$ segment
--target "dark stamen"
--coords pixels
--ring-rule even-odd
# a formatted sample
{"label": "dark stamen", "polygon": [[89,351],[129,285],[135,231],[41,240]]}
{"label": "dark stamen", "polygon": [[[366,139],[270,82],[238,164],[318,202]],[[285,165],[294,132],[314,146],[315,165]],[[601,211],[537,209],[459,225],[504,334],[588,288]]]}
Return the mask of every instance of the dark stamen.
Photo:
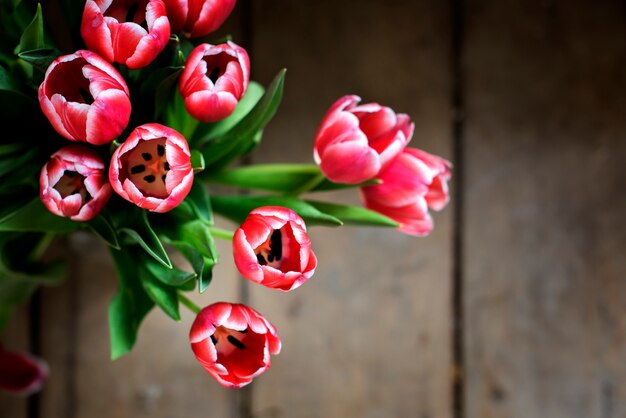
{"label": "dark stamen", "polygon": [[68,194],[71,195],[76,194],[80,194],[81,189],[77,188],[75,189],[70,193]]}
{"label": "dark stamen", "polygon": [[142,172],[145,171],[145,166],[143,165],[135,165],[137,166],[133,166],[130,171],[132,175],[133,174],[137,174]]}
{"label": "dark stamen", "polygon": [[68,170],[64,171],[64,175],[71,178],[75,177],[77,173],[73,171],[66,171]]}
{"label": "dark stamen", "polygon": [[281,230],[274,230],[270,238],[270,248],[271,252],[275,257],[277,261],[281,259],[282,257],[282,235],[280,231]]}
{"label": "dark stamen", "polygon": [[262,254],[256,254],[257,260],[260,265],[267,265],[267,261],[265,259]]}
{"label": "dark stamen", "polygon": [[129,8],[126,15],[125,20],[127,22],[133,22],[134,20],[139,7],[139,2],[134,2]]}
{"label": "dark stamen", "polygon": [[220,72],[220,68],[219,67],[215,67],[211,72],[209,76],[209,78],[212,82],[214,85],[219,77]]}
{"label": "dark stamen", "polygon": [[170,166],[168,162],[166,161],[164,164],[164,169],[165,171],[169,171],[170,170]]}
{"label": "dark stamen", "polygon": [[245,329],[241,331],[238,332],[245,334],[248,333],[249,329],[248,331],[248,328]]}
{"label": "dark stamen", "polygon": [[157,155],[161,157],[165,155],[165,148],[164,146],[159,144],[158,146],[157,144]]}
{"label": "dark stamen", "polygon": [[163,183],[167,182],[166,181],[166,174],[163,174],[161,177]]}
{"label": "dark stamen", "polygon": [[271,263],[273,262],[275,258],[274,259],[274,255],[270,253],[271,254],[268,254],[267,260]]}
{"label": "dark stamen", "polygon": [[145,152],[141,154],[144,160],[146,161],[150,161],[152,159],[152,155],[149,153]]}
{"label": "dark stamen", "polygon": [[244,344],[233,336],[232,335],[228,335],[227,340],[233,345],[237,348],[242,350],[247,348]]}
{"label": "dark stamen", "polygon": [[210,337],[213,344],[216,345],[218,341],[214,335],[211,335]]}
{"label": "dark stamen", "polygon": [[144,180],[149,183],[153,183],[155,180],[155,176],[153,175],[148,175],[143,177]]}
{"label": "dark stamen", "polygon": [[94,100],[92,96],[89,91],[82,87],[79,87],[79,93],[81,96],[81,97],[86,104],[90,105],[92,104]]}

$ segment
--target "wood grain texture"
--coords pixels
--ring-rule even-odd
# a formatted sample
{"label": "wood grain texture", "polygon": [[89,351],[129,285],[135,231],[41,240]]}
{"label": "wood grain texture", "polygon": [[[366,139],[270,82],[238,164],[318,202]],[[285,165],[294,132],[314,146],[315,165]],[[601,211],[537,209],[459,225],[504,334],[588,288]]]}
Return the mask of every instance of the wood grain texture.
{"label": "wood grain texture", "polygon": [[464,56],[466,117],[465,126],[466,201],[464,247],[466,342],[466,401],[468,418],[565,417],[606,418],[626,416],[626,266],[626,226],[624,222],[626,173],[626,25],[623,1],[586,2],[582,1],[525,2],[473,0],[466,3],[466,31]]}
{"label": "wood grain texture", "polygon": [[[275,358],[271,369],[253,384],[253,412],[255,417],[450,417],[451,347],[450,343],[451,209],[435,215],[436,231],[427,238],[411,238],[395,231],[372,228],[309,228],[319,265],[314,277],[295,291],[286,293],[251,285],[251,304],[275,323],[283,342],[283,352]],[[328,107],[343,94],[359,94],[365,102],[375,101],[411,115],[417,126],[412,144],[450,158],[449,66],[448,11],[444,3],[431,1],[406,3],[362,0],[356,8],[353,3],[330,1],[254,1],[251,51],[252,77],[266,84],[281,67],[287,68],[284,100],[274,120],[266,130],[263,143],[253,156],[253,162],[312,162],[312,146],[314,133]],[[342,201],[360,204],[355,190],[332,196]]]}

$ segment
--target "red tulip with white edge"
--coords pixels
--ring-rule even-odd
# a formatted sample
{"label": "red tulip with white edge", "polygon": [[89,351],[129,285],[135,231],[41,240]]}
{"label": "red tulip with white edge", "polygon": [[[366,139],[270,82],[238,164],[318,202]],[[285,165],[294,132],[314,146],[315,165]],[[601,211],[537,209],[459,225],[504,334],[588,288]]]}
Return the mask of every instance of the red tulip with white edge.
{"label": "red tulip with white edge", "polygon": [[388,107],[375,103],[359,104],[361,99],[354,95],[347,95],[336,101],[326,114],[316,134],[314,145],[314,158],[327,178],[333,182],[351,184],[357,184],[372,179],[382,170],[406,147],[413,133],[414,125],[406,114],[398,114]]}
{"label": "red tulip with white edge", "polygon": [[53,154],[50,159],[44,166],[40,173],[40,199],[49,211],[56,215],[69,218],[76,221],[87,221],[97,216],[108,201],[113,192],[106,175],[104,161],[96,152],[86,146],[76,144],[64,147]]}
{"label": "red tulip with white edge", "polygon": [[0,390],[14,395],[27,396],[40,391],[49,374],[49,369],[47,363],[42,359],[34,356],[28,353],[12,351],[7,350],[0,345]]}
{"label": "red tulip with white edge", "polygon": [[366,207],[389,217],[399,223],[399,230],[410,235],[422,236],[430,233],[433,228],[433,221],[428,209],[439,210],[444,208],[449,200],[449,192],[447,183],[451,176],[451,163],[444,159],[415,148],[407,148],[392,163],[388,168],[377,177],[382,183],[361,188],[361,196]]}
{"label": "red tulip with white edge", "polygon": [[294,290],[312,277],[317,265],[317,259],[311,248],[311,243],[303,219],[291,209],[281,207],[267,206],[255,209],[249,213],[246,219],[235,232],[233,240],[233,253],[236,266],[243,277],[267,287],[287,291]]}
{"label": "red tulip with white edge", "polygon": [[197,359],[209,374],[225,387],[239,388],[251,383],[253,379],[267,370],[271,365],[270,355],[280,354],[281,342],[273,325],[259,313],[251,308],[241,304],[234,304],[223,302],[218,302],[204,308],[196,317],[191,327],[189,335],[192,349]]}
{"label": "red tulip with white edge", "polygon": [[86,142],[96,145],[106,144],[115,139],[128,125],[131,112],[131,106],[127,84],[117,70],[109,63],[91,51],[80,50],[72,54],[61,56],[51,63],[46,72],[44,80],[37,91],[41,109],[57,132],[69,140]]}
{"label": "red tulip with white edge", "polygon": [[130,69],[137,69],[149,65],[163,50],[169,41],[170,33],[170,25],[166,12],[165,5],[162,0],[87,0],[84,8],[81,25],[81,36],[89,49],[99,54],[108,61],[125,65]]}
{"label": "red tulip with white edge", "polygon": [[217,30],[231,13],[235,6],[236,0],[164,0],[166,7],[172,33],[181,34],[189,38],[196,38],[205,36]]}
{"label": "red tulip with white edge", "polygon": [[189,147],[184,137],[172,128],[155,123],[141,125],[133,130],[127,140],[113,153],[109,170],[109,180],[115,192],[125,199],[144,209],[160,213],[169,211],[179,205],[187,195],[192,187],[194,175]]}
{"label": "red tulip with white edge", "polygon": [[250,64],[248,54],[244,49],[232,42],[218,45],[202,44],[195,48],[188,57],[179,80],[179,90],[184,101],[185,107],[191,116],[203,122],[213,122],[221,120],[229,116],[234,110],[239,101],[247,91],[250,73]]}

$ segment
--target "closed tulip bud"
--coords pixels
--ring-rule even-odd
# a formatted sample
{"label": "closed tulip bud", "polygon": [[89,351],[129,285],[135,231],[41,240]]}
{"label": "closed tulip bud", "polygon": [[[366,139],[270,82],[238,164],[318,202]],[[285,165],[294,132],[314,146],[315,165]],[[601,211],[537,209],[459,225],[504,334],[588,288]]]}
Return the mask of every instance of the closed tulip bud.
{"label": "closed tulip bud", "polygon": [[233,240],[233,252],[236,265],[242,276],[250,280],[268,287],[288,291],[295,289],[311,278],[314,273],[317,263],[317,259],[311,249],[311,244],[304,221],[295,212],[288,208],[267,206],[258,208],[250,212],[247,218],[235,232]]}
{"label": "closed tulip bud", "polygon": [[359,105],[360,99],[357,95],[343,96],[333,104],[325,116],[317,132],[314,145],[314,158],[327,178],[338,183],[357,184],[372,179],[394,159],[405,147],[411,138],[414,127],[406,114],[397,114],[390,108],[373,103]]}
{"label": "closed tulip bud", "polygon": [[42,387],[49,374],[49,369],[45,361],[30,354],[19,352],[9,351],[0,345],[0,390],[16,395],[27,396],[39,391]]}
{"label": "closed tulip bud", "polygon": [[221,120],[229,116],[245,93],[247,89],[249,81],[250,66],[248,54],[245,50],[232,42],[218,45],[202,44],[196,47],[189,56],[179,80],[179,91],[184,100],[185,107],[191,116],[203,122],[213,122]]}
{"label": "closed tulip bud", "polygon": [[56,131],[69,140],[88,142],[95,145],[100,145],[113,141],[128,125],[131,112],[131,107],[128,88],[123,78],[115,68],[95,53],[83,49],[72,54],[59,57],[48,67],[44,80],[40,86],[38,94],[40,105],[44,113]]}
{"label": "closed tulip bud", "polygon": [[166,212],[179,205],[189,192],[192,186],[194,175],[190,157],[190,151],[186,140],[180,133],[168,127],[154,123],[142,125],[136,128],[122,145],[113,153],[109,170],[109,179],[114,191],[127,200],[142,208],[155,212]]}
{"label": "closed tulip bud", "polygon": [[151,63],[167,44],[170,34],[170,25],[166,12],[165,6],[162,0],[86,0],[81,26],[81,35],[89,49],[99,54],[108,61],[122,64],[131,69],[135,69],[144,67]]}
{"label": "closed tulip bud", "polygon": [[195,38],[202,37],[217,30],[231,13],[235,5],[236,0],[164,0],[171,26],[172,33],[180,33],[189,38]]}
{"label": "closed tulip bud", "polygon": [[69,145],[54,153],[42,169],[40,175],[40,199],[49,210],[56,215],[69,218],[76,221],[87,221],[98,215],[111,196],[112,190],[106,175],[104,162],[96,152],[84,145]]}
{"label": "closed tulip bud", "polygon": [[190,330],[190,340],[192,349],[197,359],[209,374],[225,387],[239,388],[248,384],[257,376],[266,371],[271,366],[270,355],[278,354],[281,349],[281,342],[276,333],[275,327],[260,314],[251,308],[241,304],[234,304],[223,302],[218,302],[206,307],[199,313],[194,321]]}
{"label": "closed tulip bud", "polygon": [[377,178],[383,183],[375,185],[363,187],[361,193],[365,206],[370,209],[392,218],[400,224],[399,230],[410,235],[422,236],[430,233],[433,228],[433,221],[428,209],[439,210],[443,209],[449,200],[449,193],[447,183],[451,176],[451,163],[439,157],[414,148],[406,148]]}

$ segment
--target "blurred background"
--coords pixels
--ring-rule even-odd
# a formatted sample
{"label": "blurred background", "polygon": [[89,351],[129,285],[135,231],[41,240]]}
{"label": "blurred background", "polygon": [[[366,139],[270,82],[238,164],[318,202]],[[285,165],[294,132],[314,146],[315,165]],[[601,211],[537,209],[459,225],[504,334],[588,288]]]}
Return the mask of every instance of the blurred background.
{"label": "blurred background", "polygon": [[[253,79],[266,86],[281,68],[288,68],[284,99],[251,162],[311,162],[314,133],[329,105],[348,92],[410,115],[417,128],[410,144],[453,161],[452,203],[435,217],[435,231],[426,238],[409,237],[392,230],[369,228],[310,228],[319,265],[314,278],[291,294],[248,285],[238,278],[227,242],[220,242],[221,263],[216,269],[212,286],[195,300],[202,306],[220,300],[249,303],[277,326],[284,347],[269,371],[243,390],[225,390],[203,371],[190,350],[187,334],[193,318],[188,312],[178,324],[156,309],[148,315],[132,354],[110,362],[106,309],[116,289],[112,264],[105,248],[91,236],[76,234],[66,244],[72,256],[73,274],[62,286],[44,289],[14,316],[5,337],[7,347],[32,350],[48,360],[52,375],[41,394],[21,400],[0,394],[0,416],[10,418],[65,418],[212,417],[299,418],[406,417],[425,418],[554,417],[609,418],[626,416],[626,5],[623,0],[478,0],[422,1],[240,0],[223,30],[250,52]],[[359,196],[353,190],[334,195],[340,201],[359,203]]]}

